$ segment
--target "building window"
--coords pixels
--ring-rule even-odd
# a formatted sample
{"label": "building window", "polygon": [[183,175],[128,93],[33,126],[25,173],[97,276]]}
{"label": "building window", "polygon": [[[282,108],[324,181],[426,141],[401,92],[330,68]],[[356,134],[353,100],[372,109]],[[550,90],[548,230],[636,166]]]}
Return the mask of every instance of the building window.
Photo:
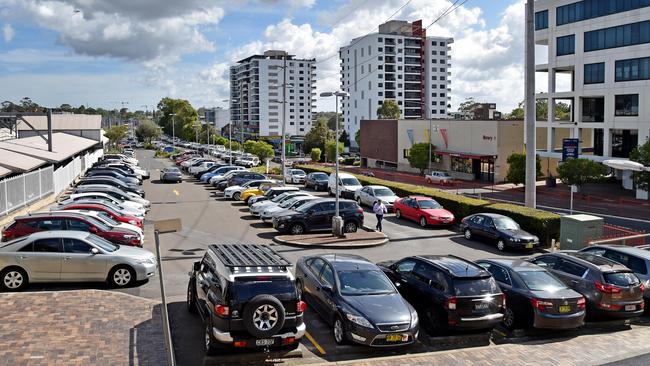
{"label": "building window", "polygon": [[445,93],[440,93],[440,97],[444,98],[445,97]]}
{"label": "building window", "polygon": [[545,11],[540,11],[535,13],[535,30],[545,29],[548,28],[548,10],[543,10]]}
{"label": "building window", "polygon": [[628,94],[624,95],[615,95],[615,116],[638,116],[638,107],[639,101],[638,94]]}
{"label": "building window", "polygon": [[432,70],[432,72],[436,72],[439,70],[435,67],[433,67]]}
{"label": "building window", "polygon": [[432,55],[437,55],[437,51],[433,50],[432,53]]}
{"label": "building window", "polygon": [[587,98],[582,98],[582,122],[604,122],[604,107],[605,103],[603,97],[591,97]]}
{"label": "building window", "polygon": [[569,36],[559,37],[556,40],[556,56],[560,56],[565,55],[574,54],[575,50],[575,35],[567,35]]}
{"label": "building window", "polygon": [[469,174],[473,174],[472,165],[472,159],[467,158],[455,157],[451,157],[451,170],[457,172],[465,173]]}
{"label": "building window", "polygon": [[432,80],[437,80],[437,77],[436,76],[432,76]]}
{"label": "building window", "polygon": [[602,63],[584,64],[584,84],[589,84],[604,83],[605,73],[605,64],[603,61]]}
{"label": "building window", "polygon": [[431,42],[432,46],[437,46],[437,42],[435,41],[433,41]]}
{"label": "building window", "polygon": [[622,60],[615,61],[615,81],[618,82],[625,81],[646,80],[650,80],[650,56],[645,58],[641,58]]}
{"label": "building window", "polygon": [[432,106],[436,106],[437,104],[437,102],[436,101],[432,101]]}
{"label": "building window", "polygon": [[442,163],[442,160],[443,158],[441,154],[438,154],[432,153],[431,161],[434,163]]}
{"label": "building window", "polygon": [[378,42],[383,42],[383,38],[381,37],[379,37],[378,40]]}
{"label": "building window", "polygon": [[441,40],[440,45],[441,46],[445,46],[445,42],[442,42]]}
{"label": "building window", "polygon": [[650,21],[644,21],[642,22],[634,23],[586,32],[584,34],[584,52],[635,45],[641,44],[650,43]]}
{"label": "building window", "polygon": [[441,113],[439,114],[445,114],[445,110],[440,109],[442,110],[438,111]]}
{"label": "building window", "polygon": [[440,53],[439,53],[441,56],[446,54],[446,52],[444,51],[440,51]]}
{"label": "building window", "polygon": [[556,10],[556,25],[558,26],[566,24],[613,14],[650,6],[650,2],[646,0],[585,0],[558,7]]}

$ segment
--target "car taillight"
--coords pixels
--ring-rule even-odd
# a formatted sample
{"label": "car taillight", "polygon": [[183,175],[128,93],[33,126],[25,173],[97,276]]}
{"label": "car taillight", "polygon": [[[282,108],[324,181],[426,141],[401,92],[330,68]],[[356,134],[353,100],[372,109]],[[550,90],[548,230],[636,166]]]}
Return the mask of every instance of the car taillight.
{"label": "car taillight", "polygon": [[645,287],[643,283],[641,283],[639,287],[641,292],[644,292],[645,291]]}
{"label": "car taillight", "polygon": [[549,301],[541,300],[532,297],[531,302],[532,306],[540,311],[546,311],[548,307],[552,308],[553,307],[553,303]]}
{"label": "car taillight", "polygon": [[457,306],[457,298],[455,297],[451,297],[445,301],[445,308],[449,309],[450,310],[455,310]]}
{"label": "car taillight", "polygon": [[612,293],[610,294],[616,293],[620,293],[621,291],[622,290],[618,287],[610,284],[604,284],[598,281],[595,281],[594,284],[597,290],[604,293]]}
{"label": "car taillight", "polygon": [[506,294],[503,294],[502,297],[502,307],[504,307],[505,309],[506,305]]}
{"label": "car taillight", "polygon": [[303,301],[298,301],[297,304],[297,312],[299,313],[303,313],[307,308],[307,304]]}
{"label": "car taillight", "polygon": [[645,301],[642,301],[639,305],[640,309],[644,309],[645,303]]}
{"label": "car taillight", "polygon": [[215,310],[216,314],[223,317],[226,317],[230,315],[229,307],[222,305],[215,305]]}
{"label": "car taillight", "polygon": [[363,209],[359,207],[360,208],[357,208],[356,212],[361,213],[365,212],[364,211]]}
{"label": "car taillight", "polygon": [[584,310],[586,307],[586,302],[584,297],[578,298],[577,305],[580,310]]}

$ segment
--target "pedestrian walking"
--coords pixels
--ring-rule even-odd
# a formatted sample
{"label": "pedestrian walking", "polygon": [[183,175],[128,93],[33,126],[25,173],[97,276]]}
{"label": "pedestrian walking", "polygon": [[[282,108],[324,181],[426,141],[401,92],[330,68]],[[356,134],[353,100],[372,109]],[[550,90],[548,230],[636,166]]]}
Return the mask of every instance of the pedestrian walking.
{"label": "pedestrian walking", "polygon": [[373,208],[373,212],[375,213],[377,220],[376,230],[380,232],[382,231],[382,222],[384,214],[387,213],[387,209],[385,205],[380,201],[379,200],[374,202]]}

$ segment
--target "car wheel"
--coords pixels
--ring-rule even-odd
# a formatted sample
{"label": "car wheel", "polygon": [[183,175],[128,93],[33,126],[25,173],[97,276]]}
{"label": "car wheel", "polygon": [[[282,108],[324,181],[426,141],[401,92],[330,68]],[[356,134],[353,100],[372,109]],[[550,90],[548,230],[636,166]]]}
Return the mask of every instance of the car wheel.
{"label": "car wheel", "polygon": [[1,272],[0,277],[2,281],[0,285],[4,290],[11,291],[18,291],[24,288],[28,283],[28,277],[26,273],[23,269],[15,267],[11,267],[6,269]]}
{"label": "car wheel", "polygon": [[402,215],[401,217],[401,210],[397,209],[396,210],[395,212],[395,216],[397,219],[401,219]]}
{"label": "car wheel", "polygon": [[360,197],[358,197],[357,200],[357,202],[360,207],[363,207],[362,202]]}
{"label": "car wheel", "polygon": [[500,251],[504,251],[506,247],[504,241],[501,239],[499,239],[497,243],[497,249]]}
{"label": "car wheel", "polygon": [[187,298],[186,302],[187,310],[191,313],[197,313],[196,300],[194,293],[194,284],[193,280],[188,281]]}
{"label": "car wheel", "polygon": [[356,222],[352,221],[348,221],[344,226],[344,232],[347,233],[353,233],[357,232],[358,228],[358,226]]}
{"label": "car wheel", "polygon": [[241,197],[241,194],[239,192],[235,192],[232,197],[233,199],[234,200],[239,201]]}
{"label": "car wheel", "polygon": [[217,346],[216,341],[212,333],[212,325],[210,320],[206,324],[204,340],[204,348],[206,355],[212,355],[216,354],[217,350]]}
{"label": "car wheel", "polygon": [[427,226],[427,221],[425,216],[422,216],[419,221],[420,226],[424,228],[425,227]]}
{"label": "car wheel", "polygon": [[333,330],[333,334],[335,342],[339,345],[343,345],[347,343],[347,340],[343,323],[340,317],[337,317],[334,323]]}
{"label": "car wheel", "polygon": [[300,235],[304,233],[305,231],[305,226],[299,223],[295,223],[297,224],[293,224],[290,228],[290,231],[292,235]]}
{"label": "car wheel", "polygon": [[436,309],[428,309],[425,314],[425,318],[424,320],[427,333],[431,335],[444,335],[447,330],[447,326],[445,321],[443,321],[442,310]]}
{"label": "car wheel", "polygon": [[427,184],[431,184],[433,182],[431,180],[427,178],[426,181]]}
{"label": "car wheel", "polygon": [[333,196],[335,195],[331,188],[329,188],[328,191],[329,196]]}
{"label": "car wheel", "polygon": [[502,321],[505,328],[509,330],[512,330],[516,328],[517,322],[515,315],[515,314],[511,308],[506,307]]}
{"label": "car wheel", "polygon": [[253,336],[259,338],[268,338],[277,334],[284,325],[285,321],[285,309],[279,299],[271,295],[257,295],[250,300],[248,304],[244,307],[243,314],[243,323],[245,329]]}
{"label": "car wheel", "polygon": [[135,272],[130,267],[124,266],[117,266],[111,270],[108,277],[108,281],[112,287],[126,287],[133,283],[136,279]]}
{"label": "car wheel", "polygon": [[464,235],[465,239],[470,240],[472,239],[472,234],[470,229],[468,227],[466,230],[465,228]]}

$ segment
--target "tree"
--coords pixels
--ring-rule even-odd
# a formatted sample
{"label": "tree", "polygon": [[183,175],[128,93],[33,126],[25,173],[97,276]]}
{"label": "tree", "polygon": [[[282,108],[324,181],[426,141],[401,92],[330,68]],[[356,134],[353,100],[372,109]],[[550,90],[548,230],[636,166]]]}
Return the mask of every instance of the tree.
{"label": "tree", "polygon": [[218,145],[227,146],[230,140],[222,136],[218,136],[213,140],[214,142],[214,144]]}
{"label": "tree", "polygon": [[[557,102],[555,105],[555,120],[569,120],[570,118],[571,107],[569,104],[562,102]],[[540,120],[542,121],[547,120],[548,116],[548,103],[546,99],[536,99],[536,120]],[[508,120],[522,120],[525,118],[524,101],[521,101],[518,105],[518,107],[512,110],[512,111],[504,117]]]}
{"label": "tree", "polygon": [[525,116],[524,109],[524,101],[521,101],[518,105],[518,107],[514,109],[508,114],[506,115],[505,119],[510,120],[523,120]]}
{"label": "tree", "polygon": [[322,152],[321,153],[321,149],[317,148],[312,148],[310,152],[310,156],[312,161],[316,162],[320,161]]}
{"label": "tree", "polygon": [[459,104],[458,111],[466,112],[473,111],[478,104],[478,103],[474,101],[473,97],[470,97],[465,99],[465,101]]}
{"label": "tree", "polygon": [[564,184],[577,186],[580,189],[584,184],[596,181],[602,177],[606,173],[607,169],[603,164],[588,159],[580,158],[575,159],[571,158],[559,165],[558,172],[559,177]]}
{"label": "tree", "polygon": [[120,124],[121,125],[115,125],[106,130],[105,137],[109,139],[109,144],[115,146],[118,142],[122,140],[127,136],[128,130],[128,126]]}
{"label": "tree", "polygon": [[360,143],[361,139],[360,141],[361,133],[359,128],[355,133],[355,135],[354,137],[358,147],[359,145],[360,147]]}
{"label": "tree", "polygon": [[135,130],[135,134],[139,141],[150,143],[152,139],[156,138],[156,139],[160,137],[161,133],[160,127],[156,125],[153,121],[149,120],[143,120]]}
{"label": "tree", "polygon": [[343,144],[332,139],[331,140],[327,140],[325,144],[325,158],[327,162],[331,162],[331,163],[335,162],[336,156],[336,150],[338,146],[339,154],[343,152],[344,148]]}
{"label": "tree", "polygon": [[[526,155],[524,154],[514,153],[507,158],[507,162],[509,166],[506,178],[507,181],[516,185],[525,184],[526,172]],[[542,176],[541,167],[541,162],[539,156],[536,156],[536,178],[540,178]]]}
{"label": "tree", "polygon": [[232,151],[236,151],[240,150],[240,145],[238,141],[232,140],[232,144],[230,146],[230,140],[226,145],[225,144],[226,148],[230,148]]}
{"label": "tree", "polygon": [[248,140],[244,144],[244,151],[248,152],[257,156],[261,161],[265,161],[265,160],[274,156],[273,146],[263,141]]}
{"label": "tree", "polygon": [[341,142],[345,145],[343,146],[350,146],[349,137],[346,131],[344,130],[340,133],[339,138],[339,142]]}
{"label": "tree", "polygon": [[[159,123],[167,135],[172,135],[172,131],[177,136],[189,141],[194,140],[196,135],[196,127],[200,128],[200,124],[198,118],[198,113],[187,100],[179,99],[166,98],[164,98],[158,103],[157,108],[162,112],[159,121]],[[172,130],[172,119],[174,124],[174,128]],[[173,119],[172,114],[174,114]]]}
{"label": "tree", "polygon": [[[639,145],[636,149],[632,150],[630,154],[630,160],[643,164],[646,168],[650,167],[650,140],[647,140],[643,145]],[[641,172],[634,172],[634,178],[637,188],[648,191],[650,188],[650,170],[646,170]]]}
{"label": "tree", "polygon": [[309,132],[305,135],[304,148],[305,151],[309,151],[313,148],[318,148],[324,151],[325,147],[325,142],[330,139],[334,139],[334,132],[329,129],[327,125],[327,120],[320,118],[322,119],[317,120],[316,123]]}
{"label": "tree", "polygon": [[253,140],[248,140],[244,142],[244,147],[243,145],[244,152],[251,153],[255,154],[254,153],[254,152],[257,146],[257,141]]}
{"label": "tree", "polygon": [[399,119],[401,114],[400,109],[398,105],[395,101],[391,100],[385,100],[382,104],[382,106],[378,108],[377,113],[379,119]]}
{"label": "tree", "polygon": [[[423,142],[414,144],[409,151],[408,161],[411,167],[415,168],[420,170],[420,174],[424,174],[424,170],[428,168],[429,164],[430,157],[429,153],[430,147],[428,143]],[[431,145],[431,149],[432,153],[435,149],[435,146]]]}

